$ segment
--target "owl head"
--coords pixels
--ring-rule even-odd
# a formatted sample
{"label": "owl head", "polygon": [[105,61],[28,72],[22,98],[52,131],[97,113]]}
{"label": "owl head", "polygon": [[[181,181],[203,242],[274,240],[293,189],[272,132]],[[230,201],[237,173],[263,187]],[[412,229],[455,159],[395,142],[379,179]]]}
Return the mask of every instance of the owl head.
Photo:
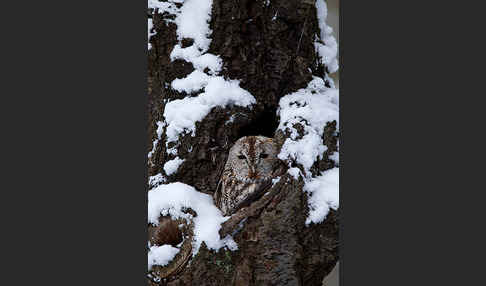
{"label": "owl head", "polygon": [[277,148],[272,138],[261,136],[246,136],[248,137],[243,137],[236,141],[232,148],[230,150],[227,162],[230,164],[236,179],[244,181],[253,181],[262,179],[266,179],[272,176],[272,172],[276,162],[278,160],[277,155]]}

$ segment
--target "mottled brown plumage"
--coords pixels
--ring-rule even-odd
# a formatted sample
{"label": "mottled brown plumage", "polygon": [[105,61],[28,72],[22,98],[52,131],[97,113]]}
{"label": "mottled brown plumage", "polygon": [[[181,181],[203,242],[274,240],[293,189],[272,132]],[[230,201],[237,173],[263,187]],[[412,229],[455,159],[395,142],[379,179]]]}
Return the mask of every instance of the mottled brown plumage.
{"label": "mottled brown plumage", "polygon": [[263,194],[270,185],[273,178],[280,175],[283,164],[277,157],[278,151],[273,139],[261,136],[247,136],[239,139],[230,150],[227,161],[222,174],[218,188],[215,193],[215,202],[224,215],[231,215],[239,209],[249,204]]}

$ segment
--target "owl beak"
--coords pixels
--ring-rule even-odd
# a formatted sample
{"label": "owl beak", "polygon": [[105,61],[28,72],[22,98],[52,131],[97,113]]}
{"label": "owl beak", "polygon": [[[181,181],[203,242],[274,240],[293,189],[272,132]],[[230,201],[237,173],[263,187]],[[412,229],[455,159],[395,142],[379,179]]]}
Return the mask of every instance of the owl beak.
{"label": "owl beak", "polygon": [[258,174],[257,173],[257,172],[254,167],[250,167],[249,178],[254,179],[256,179]]}

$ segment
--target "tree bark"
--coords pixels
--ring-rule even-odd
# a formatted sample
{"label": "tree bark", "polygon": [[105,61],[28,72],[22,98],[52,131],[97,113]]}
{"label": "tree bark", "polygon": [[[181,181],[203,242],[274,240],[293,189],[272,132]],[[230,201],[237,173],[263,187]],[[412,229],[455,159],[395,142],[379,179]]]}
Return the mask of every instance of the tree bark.
{"label": "tree bark", "polygon": [[[185,159],[175,174],[167,176],[167,182],[180,182],[193,186],[199,191],[212,195],[216,189],[229,149],[239,137],[251,135],[262,135],[274,138],[281,145],[289,135],[277,130],[278,122],[277,109],[280,98],[301,88],[305,88],[313,76],[324,77],[327,70],[317,57],[314,46],[315,36],[320,34],[313,0],[272,0],[267,7],[266,0],[213,0],[210,27],[212,31],[209,53],[219,55],[223,61],[222,75],[229,79],[238,79],[242,88],[250,92],[258,100],[252,109],[237,107],[226,108],[216,107],[200,122],[196,123],[195,137],[189,134],[179,136],[178,155]],[[197,255],[177,274],[160,281],[149,280],[150,285],[322,285],[323,277],[331,271],[338,260],[338,231],[339,213],[332,210],[322,223],[306,226],[305,221],[308,213],[307,194],[302,190],[304,182],[286,174],[258,201],[234,214],[230,220],[223,224],[220,235],[232,234],[239,250],[231,251],[222,249],[217,252],[207,249],[204,242]],[[152,142],[157,139],[157,121],[163,121],[164,105],[171,100],[192,96],[172,90],[169,85],[174,79],[185,77],[194,70],[193,64],[180,60],[170,61],[170,54],[177,41],[175,24],[162,20],[170,15],[149,11],[157,33],[149,40],[152,45],[148,55],[149,117],[148,152],[152,150]],[[327,157],[337,150],[336,122],[326,125],[323,141],[328,148],[323,159],[316,162],[311,169],[314,174],[334,167],[334,162]],[[166,175],[163,169],[164,163],[175,157],[167,152],[166,139],[163,134],[149,161],[149,177],[160,173]],[[226,124],[232,115],[235,120],[230,124]],[[189,46],[191,40],[185,40]]]}

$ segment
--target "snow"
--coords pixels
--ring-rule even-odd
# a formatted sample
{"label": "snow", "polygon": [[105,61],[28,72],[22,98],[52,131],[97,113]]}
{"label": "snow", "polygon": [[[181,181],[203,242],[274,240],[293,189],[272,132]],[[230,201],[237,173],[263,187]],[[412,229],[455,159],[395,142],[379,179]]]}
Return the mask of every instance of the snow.
{"label": "snow", "polygon": [[194,67],[198,70],[203,70],[207,67],[209,69],[211,74],[216,74],[216,73],[221,71],[222,67],[222,59],[218,56],[211,54],[208,53],[193,59],[192,62]]}
{"label": "snow", "polygon": [[337,144],[338,151],[335,152],[328,157],[335,162],[335,164],[339,165],[339,141],[338,139]]}
{"label": "snow", "polygon": [[[176,24],[178,42],[174,47],[170,55],[171,61],[181,59],[193,64],[195,70],[186,77],[172,81],[170,87],[179,92],[184,92],[190,96],[165,103],[164,121],[158,121],[157,138],[153,143],[153,148],[149,155],[151,157],[164,131],[167,137],[166,144],[178,141],[179,135],[190,133],[195,136],[196,123],[202,121],[215,106],[229,107],[236,106],[249,107],[257,101],[248,91],[241,88],[238,80],[226,79],[219,75],[223,66],[220,56],[207,53],[211,42],[210,36],[212,32],[209,26],[211,15],[212,0],[169,0],[165,2],[149,0],[149,7],[157,8],[159,13],[166,12],[175,16],[175,20],[165,19]],[[310,172],[311,166],[323,155],[327,148],[323,143],[322,136],[327,122],[336,121],[339,129],[339,90],[335,89],[332,80],[325,73],[323,77],[330,80],[331,88],[326,87],[322,78],[316,77],[304,88],[281,98],[278,111],[280,119],[279,129],[289,131],[291,135],[285,142],[278,157],[283,160],[294,161],[301,164],[304,169],[290,168],[288,172],[295,178],[303,177],[305,182],[304,190],[309,194],[309,203],[310,211],[307,223],[323,221],[330,208],[338,208],[338,171],[329,170],[314,178]],[[218,232],[222,224],[226,219],[214,205],[211,196],[199,192],[189,185],[180,183],[162,184],[166,180],[160,173],[150,178],[150,185],[155,187],[149,191],[149,223],[157,224],[160,215],[170,215],[175,218],[193,219],[195,225],[193,255],[198,252],[200,244],[205,241],[209,248],[218,249],[224,246],[234,250],[238,247],[230,236],[220,239]],[[315,48],[318,55],[331,73],[338,70],[337,43],[332,34],[332,29],[325,23],[327,16],[327,7],[324,0],[316,0],[316,6],[320,35],[316,37]],[[168,175],[173,174],[184,160],[177,157],[164,164],[164,170]],[[180,211],[184,208],[192,208],[198,214],[195,218]],[[193,39],[193,45],[182,48],[182,39]],[[304,131],[301,138],[294,126],[297,122],[302,125]],[[169,259],[174,250],[165,247],[163,258]],[[165,260],[153,256],[160,250],[153,248],[152,258],[162,264]],[[177,150],[175,146],[166,150],[170,154],[177,156]],[[338,162],[340,155],[336,152],[329,157]],[[154,23],[149,22],[149,37],[153,35],[150,30]],[[183,3],[178,9],[173,3]],[[189,94],[200,92],[196,97]],[[264,3],[269,6],[270,1]]]}
{"label": "snow", "polygon": [[279,182],[280,182],[281,176],[279,176],[273,179],[272,180],[272,187]]}
{"label": "snow", "polygon": [[327,66],[330,73],[334,73],[338,70],[337,53],[338,52],[337,47],[337,43],[333,36],[331,40],[327,40],[326,45],[324,45],[318,42],[315,42],[315,48],[323,63],[323,64]]}
{"label": "snow", "polygon": [[[167,154],[171,155],[175,155],[173,156],[177,155],[177,148],[175,147],[171,147],[173,148],[168,148],[167,150]],[[192,146],[191,147],[192,149]]]}
{"label": "snow", "polygon": [[165,125],[166,124],[160,121],[159,121],[155,123],[157,124],[157,126],[156,135],[157,133],[157,138],[160,139],[161,139],[162,134],[163,130],[163,128]]}
{"label": "snow", "polygon": [[174,158],[176,159],[170,160],[165,163],[163,168],[167,175],[170,175],[176,172],[179,167],[185,160],[178,157]]}
{"label": "snow", "polygon": [[[304,178],[304,191],[308,193],[308,203],[310,211],[305,225],[312,223],[319,223],[323,221],[331,208],[337,209],[339,204],[339,168],[326,171],[313,179],[310,169],[318,159],[322,159],[327,148],[323,142],[324,128],[328,122],[336,121],[337,128],[339,128],[339,90],[326,87],[323,78],[314,77],[307,87],[285,96],[280,99],[278,113],[280,120],[278,129],[289,132],[290,136],[285,141],[278,156],[282,160],[287,161],[290,167],[293,160],[302,165],[303,171],[296,167],[289,168],[288,173],[296,179]],[[303,129],[303,134],[299,134],[293,124],[300,124]],[[339,160],[336,152],[330,157]]]}
{"label": "snow", "polygon": [[150,270],[151,269],[153,265],[157,265],[164,266],[168,264],[176,255],[180,250],[179,248],[174,247],[170,245],[164,245],[160,246],[154,246],[150,247],[148,254],[148,270]]}
{"label": "snow", "polygon": [[[280,99],[278,113],[280,117],[280,123],[278,129],[284,130],[288,129],[291,133],[291,137],[286,139],[278,156],[282,160],[291,159],[301,164],[307,172],[317,159],[322,157],[327,148],[322,141],[322,137],[326,123],[335,120],[339,129],[339,121],[338,90],[325,87],[324,81],[318,77],[314,77],[307,87],[285,96]],[[298,132],[292,125],[299,123],[304,127],[304,134],[302,138],[298,139]]]}
{"label": "snow", "polygon": [[337,71],[339,67],[338,64],[338,45],[336,40],[332,34],[333,30],[331,27],[326,24],[327,12],[327,6],[324,0],[317,0],[315,6],[316,4],[317,15],[320,32],[320,40],[324,42],[323,44],[315,40],[315,48],[317,53],[323,62],[327,67],[330,73],[333,73]]}
{"label": "snow", "polygon": [[[209,249],[218,250],[223,247],[227,247],[231,250],[236,250],[237,246],[231,236],[221,239],[219,235],[219,231],[223,222],[230,218],[228,217],[223,217],[221,211],[214,205],[212,196],[199,192],[191,186],[178,182],[174,183],[164,184],[153,189],[148,192],[148,222],[157,226],[159,217],[169,215],[175,219],[181,218],[194,221],[193,255],[198,253],[200,245],[204,241]],[[181,211],[186,208],[190,208],[197,213],[196,217]]]}
{"label": "snow", "polygon": [[[247,91],[241,88],[238,80],[228,80],[217,74],[222,70],[223,62],[219,56],[207,53],[211,41],[210,37],[211,31],[209,25],[211,14],[212,0],[185,0],[174,21],[177,25],[177,35],[179,42],[173,49],[170,56],[171,60],[182,59],[193,64],[195,70],[185,78],[173,80],[171,84],[172,89],[189,94],[202,91],[198,96],[185,98],[171,101],[166,106],[164,112],[165,123],[167,124],[166,133],[167,139],[166,143],[177,142],[179,134],[188,133],[195,135],[196,123],[204,119],[215,106],[229,107],[235,106],[249,107],[256,102],[255,98]],[[182,49],[182,42],[185,38],[194,40],[193,44]],[[172,154],[177,154],[173,148]],[[208,68],[208,74],[204,72]]]}
{"label": "snow", "polygon": [[195,123],[202,120],[209,113],[211,109],[217,106],[223,106],[223,107],[236,105],[240,106],[247,107],[256,102],[255,98],[247,91],[239,87],[239,80],[226,80],[220,76],[203,76],[199,71],[195,71],[186,78],[174,81],[173,86],[179,90],[183,90],[189,92],[200,89],[204,87],[204,92],[195,97],[187,97],[183,99],[175,100],[168,103],[165,108],[164,115],[167,125],[166,133],[167,139],[167,143],[177,141],[179,134],[186,132],[190,132],[194,135],[196,127]]}
{"label": "snow", "polygon": [[176,17],[175,22],[177,25],[177,35],[179,40],[186,38],[192,38],[195,42],[195,46],[204,51],[208,49],[211,41],[208,37],[210,36],[211,32],[209,25],[211,14],[212,0],[186,0],[180,10],[180,14]]}
{"label": "snow", "polygon": [[273,15],[272,21],[275,21],[277,19],[278,11],[277,11],[274,16]]}
{"label": "snow", "polygon": [[293,177],[294,177],[294,179],[298,180],[301,172],[300,171],[298,168],[294,167],[288,169],[288,173]]}
{"label": "snow", "polygon": [[329,82],[331,88],[335,89],[336,87],[336,86],[333,79],[326,73],[325,72],[324,80],[327,82]]}
{"label": "snow", "polygon": [[158,144],[159,140],[157,139],[156,138],[153,142],[153,146],[152,150],[148,153],[148,158],[150,159],[154,153]]}
{"label": "snow", "polygon": [[170,56],[172,61],[178,59],[182,59],[188,62],[191,62],[196,70],[202,71],[207,68],[209,69],[211,74],[215,74],[221,71],[222,65],[222,59],[218,56],[209,53],[203,54],[201,52],[195,45],[189,47],[183,48],[178,43],[172,51]]}
{"label": "snow", "polygon": [[212,0],[186,0],[180,10],[176,17],[175,22],[177,25],[177,37],[180,42],[185,38],[194,39],[194,44],[183,49],[181,43],[176,44],[170,56],[172,61],[176,59],[182,59],[193,64],[196,69],[202,71],[207,67],[214,73],[221,70],[222,61],[218,56],[210,54],[204,54],[209,48],[211,40],[209,37],[212,31],[210,30],[209,23],[211,15]]}
{"label": "snow", "polygon": [[[162,13],[166,12],[170,14],[175,14],[180,13],[178,9],[175,5],[175,3],[181,3],[184,1],[182,0],[168,0],[164,2],[161,2],[157,0],[148,0],[148,8],[157,9],[159,14],[164,14]],[[169,21],[171,20],[167,20],[165,21]]]}
{"label": "snow", "polygon": [[151,45],[149,42],[151,36],[155,35],[155,31],[153,32],[152,33],[153,25],[153,20],[149,18],[148,19],[148,41],[147,39],[148,43],[148,49],[150,50],[152,46]]}
{"label": "snow", "polygon": [[313,223],[320,223],[325,219],[330,209],[338,210],[339,204],[339,168],[334,168],[323,172],[320,176],[311,179],[306,182],[303,190],[309,194],[308,203],[310,210],[309,214],[306,220],[306,225]]}
{"label": "snow", "polygon": [[328,157],[335,162],[335,164],[339,165],[339,152],[335,152]]}
{"label": "snow", "polygon": [[208,83],[210,79],[210,76],[198,70],[195,70],[190,74],[186,77],[182,79],[175,79],[172,83],[171,85],[173,89],[178,91],[180,92],[185,91],[186,93],[190,93],[198,91],[203,87],[205,87]]}
{"label": "snow", "polygon": [[157,125],[158,126],[156,131],[157,137],[153,142],[153,146],[152,150],[148,153],[148,158],[150,159],[155,151],[159,141],[161,138],[163,130],[163,128],[165,125],[165,123],[160,121],[156,122]]}
{"label": "snow", "polygon": [[[195,97],[189,96],[183,99],[170,101],[165,106],[163,122],[158,122],[157,137],[153,144],[155,150],[164,130],[167,137],[166,143],[177,142],[179,134],[186,132],[195,132],[195,123],[202,120],[215,106],[231,106],[235,105],[247,107],[256,102],[254,97],[248,92],[239,87],[239,80],[227,80],[217,74],[222,70],[223,63],[219,56],[207,53],[211,41],[209,37],[211,33],[209,25],[212,4],[212,0],[172,0],[163,5],[154,0],[149,2],[149,6],[157,7],[161,10],[177,16],[173,22],[178,26],[176,31],[179,43],[175,45],[170,56],[171,60],[181,59],[193,64],[195,71],[183,79],[175,79],[171,84],[172,88],[180,92],[184,91],[188,94],[202,90],[202,93]],[[150,190],[148,194],[148,222],[156,225],[161,215],[170,215],[173,219],[182,218],[193,221],[194,225],[193,255],[196,255],[203,240],[210,249],[218,250],[223,246],[235,251],[238,247],[230,235],[221,240],[219,233],[220,225],[230,217],[223,217],[221,212],[214,204],[211,196],[199,192],[191,186],[178,182],[167,184],[161,184]],[[164,249],[151,247],[149,254],[149,264],[154,261],[160,265],[173,259],[177,249],[166,247]],[[176,159],[164,163],[164,170],[169,175],[176,171],[183,160],[176,156]],[[182,42],[183,38],[194,39],[194,44],[188,47],[182,48]],[[161,183],[164,176],[158,176],[151,177],[151,183]],[[196,217],[181,211],[186,208],[191,208],[197,213]],[[167,153],[177,155],[176,147],[168,148]],[[174,2],[183,3],[181,8],[175,7]],[[204,73],[207,67],[209,74]]]}
{"label": "snow", "polygon": [[321,143],[322,140],[318,133],[310,132],[301,139],[299,140],[293,140],[289,138],[285,141],[280,153],[279,156],[280,159],[285,159],[290,158],[294,160],[303,165],[306,170],[309,170],[316,160],[318,158],[322,158],[323,153],[327,150],[327,147]]}
{"label": "snow", "polygon": [[149,188],[153,188],[156,187],[162,183],[166,182],[166,178],[160,173],[157,174],[149,177]]}
{"label": "snow", "polygon": [[[165,12],[174,15],[176,15],[180,13],[179,9],[175,6],[175,3],[181,3],[185,0],[168,0],[164,2],[161,2],[157,0],[148,0],[148,6],[146,7],[154,9],[154,13],[155,12],[162,14]],[[148,49],[150,50],[152,46],[149,42],[150,41],[150,37],[156,34],[156,32],[155,31],[151,32],[151,31],[153,27],[153,20],[149,18],[148,21]],[[167,18],[165,20],[166,23],[171,22],[173,21]]]}
{"label": "snow", "polygon": [[[339,168],[335,168],[322,172],[318,177],[312,177],[310,170],[311,166],[320,158],[322,159],[324,153],[327,149],[322,140],[324,128],[328,122],[336,121],[339,130],[339,90],[335,88],[333,81],[326,72],[323,76],[330,84],[331,88],[326,87],[323,79],[316,77],[305,87],[280,99],[278,112],[281,119],[278,129],[290,132],[290,138],[286,139],[278,156],[282,160],[296,161],[302,165],[304,169],[303,174],[298,168],[290,168],[288,172],[295,178],[302,176],[305,182],[304,190],[308,195],[308,205],[310,210],[305,224],[318,223],[323,221],[331,209],[337,209],[339,205]],[[324,0],[316,0],[316,9],[320,34],[316,39],[314,45],[317,54],[330,73],[338,71],[338,43],[332,34],[333,30],[326,24],[327,12],[327,7]],[[339,166],[339,152],[335,152],[328,157]],[[304,131],[301,138],[293,125],[298,123],[303,127]]]}

